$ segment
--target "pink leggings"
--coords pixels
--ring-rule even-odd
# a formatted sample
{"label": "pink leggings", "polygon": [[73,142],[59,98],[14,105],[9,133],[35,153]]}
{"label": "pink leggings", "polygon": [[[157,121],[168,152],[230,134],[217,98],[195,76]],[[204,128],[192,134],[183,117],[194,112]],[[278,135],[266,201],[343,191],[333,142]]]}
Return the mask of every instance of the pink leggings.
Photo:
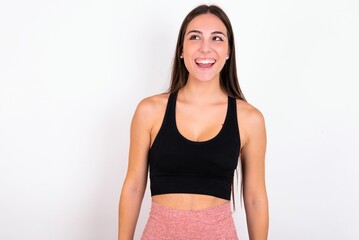
{"label": "pink leggings", "polygon": [[236,240],[238,239],[231,211],[230,203],[215,207],[197,210],[179,210],[163,206],[152,201],[152,205],[148,221],[145,227],[141,240],[195,240],[199,239],[204,240]]}

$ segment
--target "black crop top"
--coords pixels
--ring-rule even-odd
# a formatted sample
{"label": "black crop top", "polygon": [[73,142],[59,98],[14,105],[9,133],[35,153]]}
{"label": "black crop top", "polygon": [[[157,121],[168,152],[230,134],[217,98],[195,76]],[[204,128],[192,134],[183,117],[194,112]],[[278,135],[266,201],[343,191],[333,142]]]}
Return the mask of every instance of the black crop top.
{"label": "black crop top", "polygon": [[230,200],[234,171],[237,166],[240,150],[240,138],[237,120],[236,99],[228,97],[228,104],[226,117],[223,126],[218,134],[210,140],[198,142],[189,140],[180,134],[176,125],[175,112],[177,93],[172,93],[169,97],[164,118],[160,129],[149,151],[149,167],[151,196],[170,193],[188,193],[209,195],[228,200]]}

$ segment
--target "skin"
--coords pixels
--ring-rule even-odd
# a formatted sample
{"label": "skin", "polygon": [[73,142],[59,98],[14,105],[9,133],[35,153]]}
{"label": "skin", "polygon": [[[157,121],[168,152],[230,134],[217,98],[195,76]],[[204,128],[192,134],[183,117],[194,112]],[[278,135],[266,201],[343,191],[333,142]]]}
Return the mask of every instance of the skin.
{"label": "skin", "polygon": [[[186,85],[179,91],[176,106],[176,122],[179,132],[186,138],[193,141],[205,141],[214,137],[221,129],[225,118],[227,107],[227,95],[221,90],[219,82],[219,74],[225,63],[230,50],[228,46],[227,31],[225,25],[213,14],[202,14],[193,19],[189,24],[186,31],[182,53],[183,60],[189,72],[189,77]],[[144,99],[138,104],[131,123],[129,162],[127,173],[122,189],[119,207],[119,240],[133,239],[136,225],[147,182],[148,173],[147,164],[147,154],[161,126],[164,115],[169,94],[159,94]],[[241,100],[237,100],[237,117],[240,131],[241,143],[241,156],[243,176],[243,194],[249,235],[251,240],[257,240],[267,239],[268,229],[268,203],[265,184],[265,166],[266,134],[264,118],[260,111],[251,105]],[[164,194],[151,197],[153,201],[168,207],[186,210],[194,210],[212,207],[228,203],[228,200],[205,195],[193,194]],[[214,62],[212,66],[197,63]]]}

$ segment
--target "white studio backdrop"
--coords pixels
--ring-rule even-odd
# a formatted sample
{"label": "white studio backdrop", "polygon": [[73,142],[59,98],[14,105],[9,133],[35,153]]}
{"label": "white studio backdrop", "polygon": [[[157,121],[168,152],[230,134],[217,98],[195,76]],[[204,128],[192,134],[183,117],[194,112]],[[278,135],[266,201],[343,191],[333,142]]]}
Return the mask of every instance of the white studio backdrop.
{"label": "white studio backdrop", "polygon": [[[261,110],[266,118],[268,141],[266,164],[267,184],[270,207],[270,240],[336,239],[351,240],[359,239],[359,192],[357,184],[359,180],[359,98],[357,94],[359,75],[359,4],[357,0],[332,1],[316,0],[293,1],[283,0],[263,1],[164,1],[56,0],[12,1],[0,0],[0,240],[34,239],[39,240],[108,240],[117,238],[118,200],[127,167],[130,122],[137,103],[144,97],[166,91],[169,81],[170,69],[178,31],[185,15],[194,7],[202,3],[214,3],[222,7],[230,17],[235,33],[240,84],[248,101]],[[234,215],[240,239],[247,239],[244,212],[237,200],[237,210]],[[146,222],[150,204],[150,196],[147,190],[136,232],[136,240],[140,236]]]}

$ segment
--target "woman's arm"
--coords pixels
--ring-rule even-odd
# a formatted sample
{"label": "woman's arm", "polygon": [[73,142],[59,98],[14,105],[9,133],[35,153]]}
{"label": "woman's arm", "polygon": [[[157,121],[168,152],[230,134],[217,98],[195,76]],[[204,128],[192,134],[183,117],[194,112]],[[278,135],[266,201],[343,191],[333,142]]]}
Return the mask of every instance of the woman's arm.
{"label": "woman's arm", "polygon": [[119,205],[119,225],[118,240],[131,240],[134,238],[134,234],[143,198],[146,187],[148,170],[147,156],[150,144],[150,140],[151,122],[149,117],[150,109],[150,102],[144,100],[138,105],[132,120],[130,134],[130,140],[129,159],[127,173],[122,189]]}
{"label": "woman's arm", "polygon": [[257,109],[253,108],[247,112],[244,123],[245,136],[245,142],[241,151],[241,155],[243,178],[243,193],[249,236],[250,240],[266,240],[268,235],[269,216],[268,209],[268,202],[265,183],[265,162],[266,140],[265,122],[262,114]]}

